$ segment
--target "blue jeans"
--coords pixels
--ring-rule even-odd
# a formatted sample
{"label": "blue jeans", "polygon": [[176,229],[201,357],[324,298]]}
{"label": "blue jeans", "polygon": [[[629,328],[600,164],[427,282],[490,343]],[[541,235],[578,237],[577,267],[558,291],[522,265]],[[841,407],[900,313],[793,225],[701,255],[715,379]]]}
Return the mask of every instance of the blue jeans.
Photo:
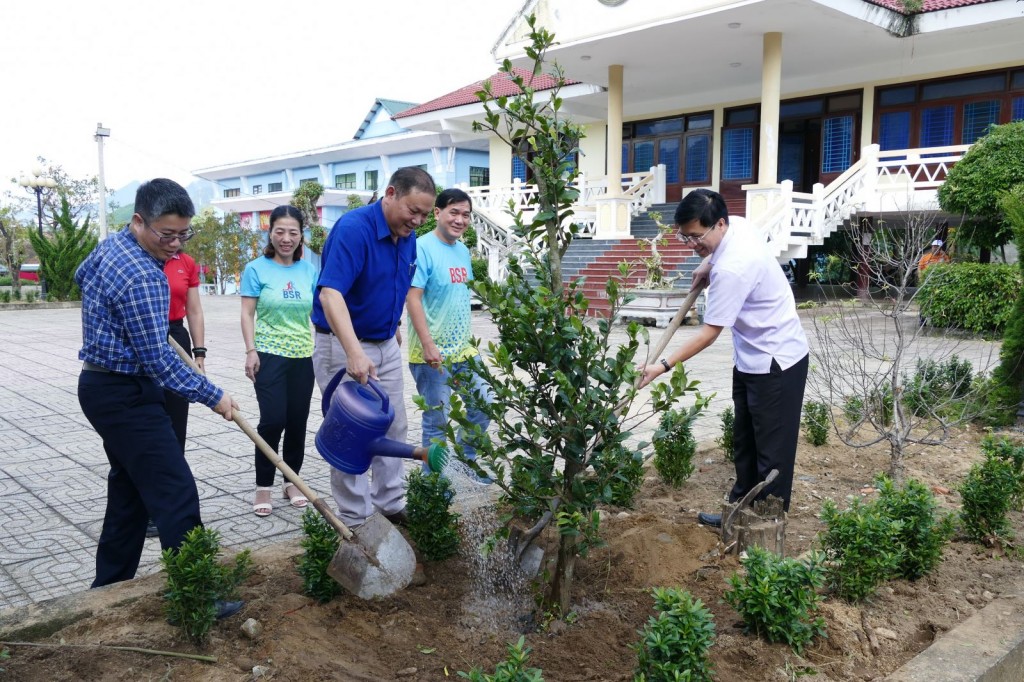
{"label": "blue jeans", "polygon": [[[418,392],[433,409],[423,412],[422,423],[422,445],[429,446],[435,437],[443,442],[446,438],[443,429],[448,417],[448,406],[452,390],[448,383],[450,374],[448,368],[435,369],[424,363],[410,363],[410,370],[415,381]],[[493,397],[489,386],[476,372],[472,371],[471,362],[465,361],[452,364],[451,371],[458,380],[469,381],[472,394],[480,396],[490,405],[493,401]],[[485,432],[490,424],[489,418],[481,411],[466,401],[467,418]],[[476,458],[476,449],[463,440],[464,433],[460,432],[457,441],[463,445],[466,459],[472,460]]]}

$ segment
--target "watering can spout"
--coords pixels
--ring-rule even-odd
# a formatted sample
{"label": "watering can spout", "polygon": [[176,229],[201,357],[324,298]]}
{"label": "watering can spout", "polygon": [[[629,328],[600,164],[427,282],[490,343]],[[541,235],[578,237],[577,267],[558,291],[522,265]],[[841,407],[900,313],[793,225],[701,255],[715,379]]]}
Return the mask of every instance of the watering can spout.
{"label": "watering can spout", "polygon": [[347,368],[342,368],[332,379],[324,392],[322,403],[324,418],[315,438],[316,448],[323,458],[342,472],[356,475],[364,473],[369,469],[372,458],[379,456],[422,460],[434,471],[441,471],[447,463],[447,452],[443,446],[417,447],[384,437],[394,420],[394,410],[386,393],[378,383],[371,379],[365,386],[353,381],[342,383]]}

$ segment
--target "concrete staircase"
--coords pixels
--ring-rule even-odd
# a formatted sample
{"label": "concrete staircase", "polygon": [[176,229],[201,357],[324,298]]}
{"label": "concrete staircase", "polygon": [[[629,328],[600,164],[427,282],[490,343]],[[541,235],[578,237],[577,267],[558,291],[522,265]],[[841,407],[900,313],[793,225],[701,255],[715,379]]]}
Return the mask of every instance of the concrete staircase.
{"label": "concrete staircase", "polygon": [[[582,277],[587,278],[582,290],[590,301],[589,315],[594,316],[606,316],[610,310],[605,289],[605,283],[609,277],[621,278],[618,271],[620,262],[635,263],[631,277],[624,285],[634,287],[643,282],[647,275],[646,268],[639,263],[640,258],[650,252],[641,249],[638,240],[654,237],[658,232],[657,224],[649,216],[649,212],[661,212],[663,224],[670,224],[676,204],[656,204],[632,221],[631,231],[636,239],[618,240],[573,240],[563,259],[563,281],[568,282]],[[675,238],[669,238],[668,243],[659,247],[667,275],[671,277],[678,277],[673,284],[676,289],[688,290],[690,285],[690,275],[701,260],[690,247],[685,246]]]}

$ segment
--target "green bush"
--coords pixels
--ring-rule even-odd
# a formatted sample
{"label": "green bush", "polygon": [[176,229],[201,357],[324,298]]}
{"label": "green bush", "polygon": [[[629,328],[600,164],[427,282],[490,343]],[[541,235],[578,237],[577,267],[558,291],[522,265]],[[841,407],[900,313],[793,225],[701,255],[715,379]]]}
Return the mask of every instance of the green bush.
{"label": "green bush", "polygon": [[246,550],[236,555],[233,566],[219,563],[218,556],[220,551],[218,531],[198,526],[189,531],[178,550],[169,548],[162,551],[161,563],[167,575],[165,599],[165,609],[168,620],[182,628],[189,639],[198,643],[204,641],[216,619],[215,601],[219,599],[229,600],[237,597],[239,584],[253,571],[250,552]]}
{"label": "green bush", "polygon": [[931,572],[941,562],[943,549],[955,531],[955,516],[950,513],[940,514],[936,498],[924,484],[914,479],[908,479],[901,490],[887,476],[881,475],[875,481],[881,495],[877,503],[882,514],[902,523],[895,542],[902,548],[901,560],[895,574],[912,582]]}
{"label": "green bush", "polygon": [[729,580],[731,589],[724,593],[724,598],[742,617],[746,630],[773,642],[786,642],[799,654],[815,637],[825,635],[825,621],[814,613],[820,598],[817,591],[825,583],[820,554],[812,553],[807,561],[779,557],[764,548],[753,546],[747,549],[747,557],[741,561],[747,573],[743,578],[734,573]]}
{"label": "green bush", "polygon": [[725,409],[721,416],[722,433],[720,438],[716,439],[716,443],[723,449],[726,459],[730,461],[734,461],[734,425],[735,419],[733,406]]}
{"label": "green bush", "polygon": [[916,416],[925,416],[929,414],[940,414],[949,410],[949,401],[962,400],[970,393],[974,377],[971,363],[955,355],[944,362],[939,362],[929,359],[917,359],[913,377],[903,376],[904,389],[903,394],[904,405]]}
{"label": "green bush", "polygon": [[0,292],[0,303],[11,303],[11,292],[6,290]]}
{"label": "green bush", "polygon": [[60,211],[54,214],[54,228],[51,236],[45,237],[33,231],[29,231],[28,235],[33,248],[39,257],[40,263],[39,277],[46,280],[48,298],[56,301],[79,300],[81,295],[74,278],[77,268],[96,245],[98,240],[90,229],[88,216],[80,227],[75,220],[67,197],[62,193]]}
{"label": "green bush", "polygon": [[830,426],[829,411],[828,406],[821,402],[809,401],[804,405],[803,424],[807,441],[816,447],[824,445],[828,442],[828,435]]}
{"label": "green bush", "polygon": [[488,260],[480,257],[473,257],[471,260],[471,264],[474,281],[489,281]]}
{"label": "green bush", "polygon": [[1024,283],[1020,268],[1014,265],[1000,264],[955,263],[951,264],[936,264],[928,268],[928,278],[917,294],[921,314],[933,326],[960,329],[978,334],[1002,334],[1009,320],[1015,303]]}
{"label": "green bush", "polygon": [[638,663],[634,680],[640,682],[667,682],[677,680],[700,682],[712,680],[711,664],[708,658],[708,651],[714,642],[715,630],[712,614],[699,599],[694,599],[689,592],[675,588],[654,588],[653,593],[657,615],[650,617],[641,633],[643,639],[631,647],[638,653]]}
{"label": "green bush", "polygon": [[888,517],[877,504],[862,504],[859,499],[854,499],[849,509],[840,512],[831,500],[825,501],[821,515],[822,522],[826,524],[826,530],[818,536],[825,553],[829,586],[842,599],[852,602],[859,602],[872,594],[878,586],[895,574],[902,561],[902,549],[899,544],[899,538],[902,531],[902,523]]}
{"label": "green bush", "polygon": [[330,563],[340,544],[340,538],[332,526],[310,507],[302,515],[303,538],[300,543],[304,553],[299,560],[298,571],[303,580],[303,592],[321,603],[326,603],[342,592],[342,587],[327,573]]}
{"label": "green bush", "polygon": [[1013,468],[1018,480],[1017,490],[1011,496],[1011,509],[1024,510],[1024,443],[1019,443],[1004,437],[997,439],[991,435],[987,435],[980,444],[983,452],[1010,463]]}
{"label": "green bush", "polygon": [[[37,298],[37,293],[33,291],[29,291],[24,293],[24,299],[26,303],[34,303]],[[14,298],[17,299],[17,291]]]}
{"label": "green bush", "polygon": [[507,658],[497,664],[494,675],[485,673],[479,668],[475,668],[469,673],[458,671],[458,676],[474,682],[543,682],[542,670],[535,668],[527,668],[530,649],[524,646],[525,638],[521,635],[518,642],[507,646]]}
{"label": "green bush", "polygon": [[458,550],[460,542],[458,530],[458,514],[450,513],[450,507],[455,494],[450,481],[439,472],[425,473],[419,469],[414,469],[407,478],[407,512],[409,517],[408,530],[417,547],[428,561],[440,561],[454,555]]}
{"label": "green bush", "polygon": [[593,462],[595,473],[595,480],[603,484],[604,488],[598,496],[604,503],[629,508],[633,507],[636,495],[642,486],[644,470],[644,462],[641,452],[632,451],[619,444],[605,447],[594,455]]}
{"label": "green bush", "polygon": [[695,469],[693,459],[697,446],[691,427],[695,415],[679,410],[670,410],[663,415],[653,440],[654,446],[654,465],[661,479],[671,487],[678,488],[690,477]]}
{"label": "green bush", "polygon": [[1006,516],[1021,494],[1022,479],[1014,463],[992,452],[986,452],[983,462],[974,464],[958,490],[962,498],[960,520],[963,531],[970,540],[981,543],[998,543],[1012,539],[1013,535],[1009,522]]}

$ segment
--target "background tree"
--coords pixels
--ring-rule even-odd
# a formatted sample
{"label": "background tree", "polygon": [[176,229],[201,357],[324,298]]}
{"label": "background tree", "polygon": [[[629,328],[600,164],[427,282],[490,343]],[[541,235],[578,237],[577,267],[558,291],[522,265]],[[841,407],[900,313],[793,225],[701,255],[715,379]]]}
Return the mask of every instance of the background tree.
{"label": "background tree", "polygon": [[20,299],[21,285],[19,274],[27,253],[27,248],[30,244],[28,240],[28,228],[19,221],[12,206],[6,206],[0,209],[0,258],[12,279],[12,288],[16,299]]}
{"label": "background tree", "polygon": [[262,232],[247,230],[241,226],[237,213],[228,213],[220,217],[212,207],[205,207],[193,219],[191,224],[196,236],[187,243],[186,251],[213,277],[219,294],[225,294],[227,281],[232,276],[237,283],[244,265],[255,258],[260,254],[265,243],[265,237]]}
{"label": "background tree", "polygon": [[[641,327],[630,324],[625,344],[614,349],[610,342],[611,320],[622,301],[616,278],[609,278],[605,287],[612,311],[607,320],[586,321],[587,302],[579,280],[562,285],[561,258],[579,227],[570,219],[578,191],[571,185],[578,174],[572,161],[583,130],[561,113],[559,91],[565,82],[560,69],[554,65],[550,73],[556,84],[551,90],[537,94],[530,84],[543,71],[545,51],[555,42],[552,34],[536,25],[531,15],[529,56],[535,61],[532,75],[514,69],[506,59],[500,70],[519,87],[520,95],[495,97],[489,82],[478,95],[485,107],[485,121],[473,127],[492,132],[523,155],[539,187],[526,213],[514,212],[516,234],[529,248],[522,258],[511,257],[506,282],[474,282],[474,290],[490,312],[501,340],[487,344],[492,363],[478,363],[477,369],[494,391],[494,404],[483,406],[498,434],[493,440],[486,438],[466,419],[464,405],[475,398],[456,389],[451,402],[451,419],[469,431],[480,460],[492,469],[511,517],[501,533],[515,558],[552,522],[558,533],[558,555],[543,598],[562,615],[569,614],[575,558],[600,541],[596,504],[610,500],[612,484],[647,444],[623,447],[633,427],[658,411],[668,409],[687,390],[694,390],[681,370],[652,389],[653,406],[626,419],[620,413],[638,397],[635,385]],[[612,449],[625,454],[614,464],[600,458]],[[454,444],[456,426],[448,424],[447,442]]]}
{"label": "background tree", "polygon": [[[952,427],[978,418],[984,411],[984,383],[973,381],[975,368],[959,356],[969,354],[969,339],[959,330],[934,330],[923,325],[914,299],[929,287],[943,286],[944,272],[940,266],[930,266],[919,286],[914,286],[918,261],[935,236],[934,212],[916,212],[903,215],[891,222],[861,223],[851,226],[852,266],[862,263],[860,272],[868,277],[874,292],[855,301],[834,299],[813,320],[818,343],[814,351],[808,394],[829,406],[844,408],[830,411],[831,422],[843,443],[856,448],[887,442],[890,449],[890,476],[901,485],[905,479],[904,454],[910,444],[939,444],[949,438]],[[987,368],[993,358],[991,345],[975,359]],[[845,426],[837,420],[840,415],[847,417]],[[945,337],[936,343],[936,334]]]}
{"label": "background tree", "polygon": [[[993,373],[993,392],[990,402],[992,406],[991,421],[998,425],[1008,426],[1014,422],[1019,403],[1024,402],[1024,289],[1022,289],[1015,301],[1013,312],[1008,321],[1000,351],[1000,364]],[[1016,248],[1019,254],[1024,254],[1024,183],[1001,196],[1000,204],[1007,222],[1012,226]],[[1018,260],[1018,264],[1024,277],[1024,260]]]}
{"label": "background tree", "polygon": [[55,216],[52,234],[48,236],[41,236],[35,231],[29,231],[28,236],[40,260],[40,277],[46,280],[47,288],[47,296],[52,300],[63,301],[80,299],[80,292],[74,280],[74,274],[79,265],[97,244],[97,238],[90,230],[90,220],[87,215],[80,226],[74,217],[70,203],[65,195],[60,196],[60,210]]}
{"label": "background tree", "polygon": [[317,209],[317,202],[325,191],[323,186],[318,182],[303,182],[294,192],[291,204],[301,212],[304,218],[304,222],[309,231],[309,248],[317,254],[321,253],[326,237],[326,233],[320,221]]}
{"label": "background tree", "polygon": [[964,215],[967,221],[956,234],[956,242],[982,248],[982,263],[990,260],[989,250],[1000,248],[1013,238],[1012,228],[999,206],[999,196],[1024,182],[1024,120],[991,127],[989,133],[977,141],[949,172],[945,181],[938,189],[939,204],[944,211]]}
{"label": "background tree", "polygon": [[[40,156],[36,159],[45,177],[53,178],[57,184],[57,190],[43,195],[44,228],[48,225],[56,223],[56,217],[62,212],[61,203],[62,198],[66,198],[69,204],[72,218],[77,221],[87,217],[97,218],[99,205],[99,181],[96,175],[79,178],[71,176],[63,167]],[[19,197],[19,212],[36,212],[35,194],[30,190],[25,191],[29,194]],[[115,203],[109,203],[110,215],[118,207]],[[107,189],[108,197],[113,195],[113,189]],[[10,182],[17,184],[19,178],[12,178]]]}

